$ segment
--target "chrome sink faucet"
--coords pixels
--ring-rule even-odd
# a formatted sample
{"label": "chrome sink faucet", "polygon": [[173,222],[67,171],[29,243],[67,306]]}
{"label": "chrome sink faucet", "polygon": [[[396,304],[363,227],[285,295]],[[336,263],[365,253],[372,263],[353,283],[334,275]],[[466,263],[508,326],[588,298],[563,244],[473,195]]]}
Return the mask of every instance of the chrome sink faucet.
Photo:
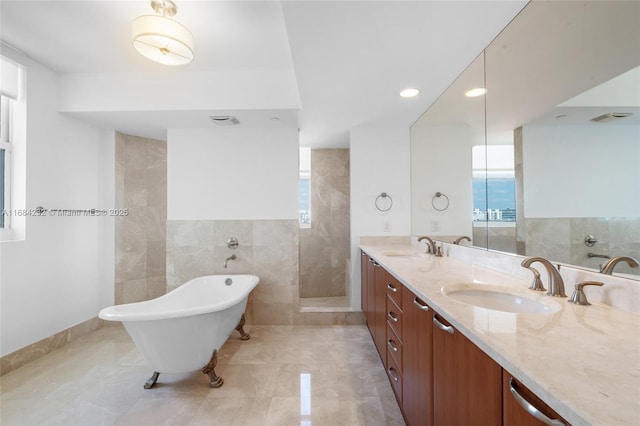
{"label": "chrome sink faucet", "polygon": [[422,236],[417,239],[418,242],[424,241],[422,240],[427,240],[427,249],[426,253],[436,254],[436,247],[435,243],[430,237],[426,236]]}
{"label": "chrome sink faucet", "polygon": [[619,256],[609,259],[605,264],[601,266],[600,272],[604,274],[611,275],[615,266],[622,261],[626,262],[631,268],[636,268],[640,266],[640,262],[636,259],[632,257],[626,256]]}
{"label": "chrome sink faucet", "polygon": [[467,241],[471,242],[471,238],[463,235],[455,239],[456,240],[452,243],[459,246],[463,240],[467,240]]}
{"label": "chrome sink faucet", "polygon": [[544,258],[536,256],[526,258],[520,265],[530,270],[531,263],[538,262],[544,266],[548,273],[549,277],[549,289],[546,294],[551,296],[560,297],[566,297],[563,280],[558,270],[551,262]]}

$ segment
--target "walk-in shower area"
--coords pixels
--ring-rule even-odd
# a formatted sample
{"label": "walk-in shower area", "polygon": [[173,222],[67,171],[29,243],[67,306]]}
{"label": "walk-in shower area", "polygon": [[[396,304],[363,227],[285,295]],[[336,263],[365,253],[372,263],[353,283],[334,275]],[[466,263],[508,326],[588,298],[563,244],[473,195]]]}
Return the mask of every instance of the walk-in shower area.
{"label": "walk-in shower area", "polygon": [[309,207],[310,213],[308,223],[300,225],[300,311],[349,310],[350,265],[350,194],[349,149],[311,149],[310,153],[309,184]]}

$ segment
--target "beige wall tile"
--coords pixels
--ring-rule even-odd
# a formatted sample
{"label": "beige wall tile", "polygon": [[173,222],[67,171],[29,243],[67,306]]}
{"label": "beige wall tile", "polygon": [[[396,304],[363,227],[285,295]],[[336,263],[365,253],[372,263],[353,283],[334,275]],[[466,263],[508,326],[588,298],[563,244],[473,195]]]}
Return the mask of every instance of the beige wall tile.
{"label": "beige wall tile", "polygon": [[166,142],[157,140],[116,133],[116,164],[115,169],[116,191],[116,207],[128,209],[129,215],[116,219],[115,234],[115,253],[116,303],[125,303],[144,300],[161,295],[158,278],[166,279],[166,228]]}
{"label": "beige wall tile", "polygon": [[334,149],[336,150],[311,150],[311,228],[300,230],[300,297],[345,296],[346,292],[345,284],[346,262],[350,255],[350,224],[349,207],[350,203],[349,150]]}

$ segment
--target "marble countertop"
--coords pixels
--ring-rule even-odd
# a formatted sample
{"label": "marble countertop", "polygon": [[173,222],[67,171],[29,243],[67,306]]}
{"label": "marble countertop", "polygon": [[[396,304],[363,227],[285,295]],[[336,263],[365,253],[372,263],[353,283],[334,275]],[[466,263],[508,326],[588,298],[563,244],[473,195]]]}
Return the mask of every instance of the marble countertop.
{"label": "marble countertop", "polygon": [[[531,281],[517,278],[450,257],[437,257],[422,253],[408,245],[361,245],[362,249],[504,368],[516,377],[573,425],[640,425],[640,315],[596,303],[589,306],[579,306],[568,303],[566,298],[554,298],[528,290]],[[560,310],[550,314],[515,314],[476,307],[455,300],[445,295],[441,290],[446,284],[474,283],[509,286],[517,291],[533,292],[535,297],[550,299],[560,305]],[[391,252],[412,254],[412,257],[388,256]],[[574,286],[565,284],[567,295],[571,294]],[[543,280],[546,286],[546,274],[542,272]]]}

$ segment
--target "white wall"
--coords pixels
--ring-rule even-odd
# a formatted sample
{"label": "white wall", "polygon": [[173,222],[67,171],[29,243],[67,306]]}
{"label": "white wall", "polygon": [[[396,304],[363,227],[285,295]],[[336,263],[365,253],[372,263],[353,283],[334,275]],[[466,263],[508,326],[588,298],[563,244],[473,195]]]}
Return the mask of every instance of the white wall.
{"label": "white wall", "polygon": [[[27,217],[25,239],[1,243],[0,263],[1,325],[1,354],[5,355],[72,326],[97,316],[99,309],[113,302],[113,219],[92,217]],[[36,63],[29,63],[27,71],[26,205],[13,207],[66,209],[113,208],[113,202],[107,198],[113,191],[114,173],[114,140],[109,134],[57,113],[57,75]]]}
{"label": "white wall", "polygon": [[163,72],[131,73],[69,73],[60,76],[60,88],[59,111],[152,111],[260,109],[264,108],[277,109],[299,108],[300,102],[293,71],[262,70],[255,71],[182,72],[178,73]]}
{"label": "white wall", "polygon": [[298,133],[296,128],[262,129],[235,127],[222,127],[209,129],[168,129],[168,143],[167,164],[168,172],[168,220],[243,220],[266,219],[298,219]]}
{"label": "white wall", "polygon": [[556,126],[534,125],[523,127],[524,185],[524,213],[527,218],[568,217],[629,217],[640,216],[640,126],[609,123],[595,123],[587,125],[572,125]]}
{"label": "white wall", "polygon": [[[359,127],[351,130],[350,137],[351,193],[351,257],[352,261],[351,298],[351,307],[360,308],[360,256],[358,250],[361,236],[411,236],[410,152],[410,135],[409,128],[379,128]],[[376,198],[381,192],[385,192],[393,198],[393,206],[388,212],[379,212],[374,205]]]}
{"label": "white wall", "polygon": [[[411,141],[412,231],[413,235],[467,235],[472,236],[472,143],[473,137],[470,126],[424,126],[414,125],[411,129]],[[433,208],[432,201],[436,191],[445,194],[449,200],[449,207],[442,212]],[[444,208],[444,200],[436,200],[435,205],[439,208]]]}

